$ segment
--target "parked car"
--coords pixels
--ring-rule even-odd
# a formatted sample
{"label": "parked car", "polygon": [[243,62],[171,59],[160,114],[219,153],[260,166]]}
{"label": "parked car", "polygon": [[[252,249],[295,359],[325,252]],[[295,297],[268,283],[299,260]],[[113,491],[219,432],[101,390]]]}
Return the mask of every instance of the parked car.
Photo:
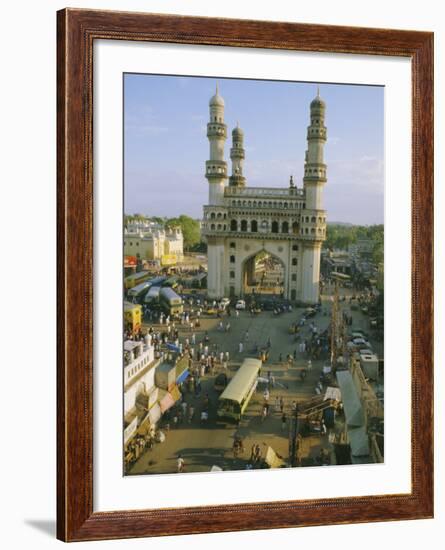
{"label": "parked car", "polygon": [[223,298],[220,303],[221,308],[224,309],[230,304],[230,299],[228,298]]}
{"label": "parked car", "polygon": [[237,301],[235,307],[238,310],[245,310],[246,308],[246,302],[243,300],[241,299]]}
{"label": "parked car", "polygon": [[304,314],[306,318],[310,318],[315,316],[317,312],[316,309],[312,308],[307,308]]}

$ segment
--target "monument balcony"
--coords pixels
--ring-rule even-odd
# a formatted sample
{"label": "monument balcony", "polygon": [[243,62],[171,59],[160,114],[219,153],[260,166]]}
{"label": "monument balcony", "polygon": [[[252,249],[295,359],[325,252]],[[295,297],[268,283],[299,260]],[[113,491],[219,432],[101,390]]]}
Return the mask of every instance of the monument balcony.
{"label": "monument balcony", "polygon": [[218,178],[224,176],[222,177],[227,177],[227,163],[224,161],[214,160],[206,161],[206,172],[205,174],[206,178],[210,178],[214,177]]}
{"label": "monument balcony", "polygon": [[229,197],[245,198],[243,197],[268,198],[278,198],[285,199],[293,197],[304,197],[305,195],[304,189],[293,187],[286,188],[248,187],[240,189],[227,187],[225,190],[225,196],[231,198]]}
{"label": "monument balcony", "polygon": [[299,234],[288,232],[290,233],[277,233],[269,231],[241,231],[239,230],[233,231],[229,228],[225,230],[211,229],[206,229],[202,228],[201,232],[203,236],[208,237],[242,238],[243,239],[274,240],[289,241],[308,240],[312,240],[314,239],[306,238]]}
{"label": "monument balcony", "polygon": [[209,221],[219,223],[226,223],[225,221],[227,218],[227,209],[223,206],[211,205],[207,205],[203,207],[204,212],[203,223]]}
{"label": "monument balcony", "polygon": [[208,123],[207,126],[207,136],[208,138],[215,137],[222,138],[220,137],[227,138],[227,128],[225,124],[221,123]]}

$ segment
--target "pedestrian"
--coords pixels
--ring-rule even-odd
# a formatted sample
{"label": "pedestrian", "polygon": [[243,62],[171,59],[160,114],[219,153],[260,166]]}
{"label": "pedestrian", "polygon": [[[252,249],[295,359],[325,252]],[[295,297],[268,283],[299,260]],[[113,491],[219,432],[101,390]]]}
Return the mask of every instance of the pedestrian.
{"label": "pedestrian", "polygon": [[279,356],[279,363],[282,363],[282,353],[280,353]]}
{"label": "pedestrian", "polygon": [[275,401],[274,408],[275,412],[279,412],[280,410],[280,400],[278,396],[276,396]]}
{"label": "pedestrian", "polygon": [[186,416],[187,410],[187,402],[185,401],[184,400],[181,404],[182,409],[184,417]]}
{"label": "pedestrian", "polygon": [[249,333],[247,329],[245,333],[244,340],[247,342],[249,339]]}
{"label": "pedestrian", "polygon": [[287,417],[284,411],[281,417],[281,430],[284,431],[285,431],[287,422]]}
{"label": "pedestrian", "polygon": [[284,404],[284,399],[281,395],[280,400],[280,411],[283,415],[284,411],[284,407],[285,403]]}
{"label": "pedestrian", "polygon": [[321,433],[324,435],[326,435],[327,431],[326,425],[324,421],[324,419],[322,419],[321,422]]}
{"label": "pedestrian", "polygon": [[267,416],[267,408],[266,403],[264,406],[263,404],[262,413],[262,421],[264,421]]}
{"label": "pedestrian", "polygon": [[229,360],[229,353],[227,350],[225,353],[225,359],[227,363]]}
{"label": "pedestrian", "polygon": [[307,370],[310,371],[311,371],[312,367],[312,363],[310,358],[307,363]]}
{"label": "pedestrian", "polygon": [[177,462],[177,473],[182,473],[184,470],[184,464],[185,466],[184,460],[181,455],[178,455]]}
{"label": "pedestrian", "polygon": [[266,388],[263,393],[263,397],[265,402],[267,403],[269,399],[270,395],[269,392],[270,391]]}
{"label": "pedestrian", "polygon": [[196,336],[194,332],[191,337],[191,340],[193,347],[196,343]]}
{"label": "pedestrian", "polygon": [[242,342],[240,342],[239,345],[239,353],[243,353],[243,351],[244,347]]}

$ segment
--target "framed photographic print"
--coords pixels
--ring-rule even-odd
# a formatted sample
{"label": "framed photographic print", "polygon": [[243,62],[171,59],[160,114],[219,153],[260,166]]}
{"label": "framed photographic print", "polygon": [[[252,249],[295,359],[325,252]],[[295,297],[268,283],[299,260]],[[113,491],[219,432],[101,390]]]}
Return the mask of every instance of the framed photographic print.
{"label": "framed photographic print", "polygon": [[432,33],[67,9],[58,13],[58,536],[66,541],[182,534],[433,517],[433,446],[432,441],[433,37]]}

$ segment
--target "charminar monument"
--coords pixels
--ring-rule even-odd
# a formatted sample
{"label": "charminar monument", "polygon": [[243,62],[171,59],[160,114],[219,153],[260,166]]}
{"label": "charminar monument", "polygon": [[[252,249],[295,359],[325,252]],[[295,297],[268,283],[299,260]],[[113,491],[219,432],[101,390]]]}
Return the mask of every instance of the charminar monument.
{"label": "charminar monument", "polygon": [[208,244],[208,295],[212,298],[221,298],[225,296],[245,296],[248,288],[252,285],[255,271],[255,257],[263,251],[281,262],[284,274],[283,285],[284,297],[311,305],[319,301],[320,254],[321,246],[326,237],[326,213],[322,203],[323,188],[327,180],[323,152],[327,136],[325,124],[325,104],[318,94],[310,105],[310,124],[307,129],[307,150],[305,154],[303,185],[298,188],[291,175],[288,187],[248,187],[242,171],[245,157],[243,130],[238,126],[232,131],[232,145],[230,152],[232,168],[230,177],[224,155],[224,148],[227,137],[227,127],[224,121],[225,104],[216,87],[216,94],[209,100],[210,119],[207,125],[207,134],[210,144],[210,154],[205,173],[209,187],[208,204],[204,206],[204,215],[202,230]]}

